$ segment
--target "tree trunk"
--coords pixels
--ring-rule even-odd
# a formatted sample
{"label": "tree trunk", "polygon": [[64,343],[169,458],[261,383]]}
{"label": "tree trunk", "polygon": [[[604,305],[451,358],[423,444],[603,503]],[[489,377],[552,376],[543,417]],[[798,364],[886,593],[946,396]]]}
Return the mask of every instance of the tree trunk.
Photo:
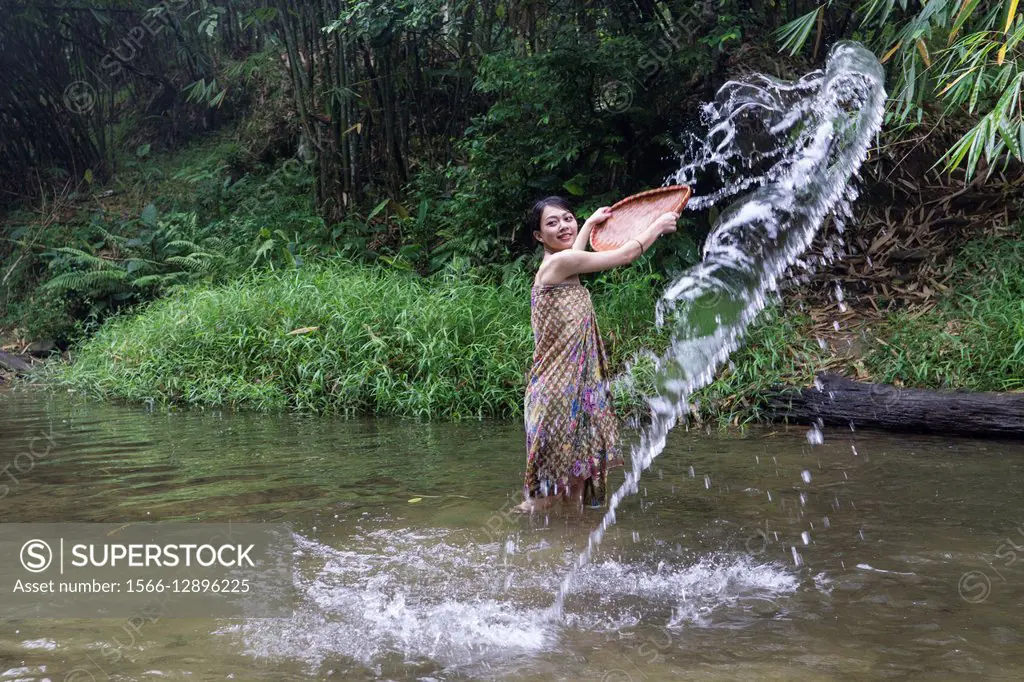
{"label": "tree trunk", "polygon": [[997,393],[903,389],[888,385],[860,383],[836,375],[820,375],[819,380],[820,388],[788,389],[769,397],[767,414],[774,419],[784,419],[806,423],[820,420],[827,424],[849,425],[907,431],[971,436],[1024,437],[1024,393]]}

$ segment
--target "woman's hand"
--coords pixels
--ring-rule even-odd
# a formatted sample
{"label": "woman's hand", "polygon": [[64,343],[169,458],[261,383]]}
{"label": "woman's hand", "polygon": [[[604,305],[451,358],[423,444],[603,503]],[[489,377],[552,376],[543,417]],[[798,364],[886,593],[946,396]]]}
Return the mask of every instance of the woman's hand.
{"label": "woman's hand", "polygon": [[599,225],[605,222],[612,214],[611,207],[599,207],[584,223],[584,227],[591,226],[591,227]]}
{"label": "woman's hand", "polygon": [[596,210],[584,223],[578,234],[573,246],[573,250],[586,250],[592,228],[605,222],[612,214],[610,207],[601,207]]}
{"label": "woman's hand", "polygon": [[651,225],[651,229],[656,231],[656,234],[661,235],[675,232],[677,228],[677,221],[680,215],[678,212],[668,212],[663,214],[653,221]]}

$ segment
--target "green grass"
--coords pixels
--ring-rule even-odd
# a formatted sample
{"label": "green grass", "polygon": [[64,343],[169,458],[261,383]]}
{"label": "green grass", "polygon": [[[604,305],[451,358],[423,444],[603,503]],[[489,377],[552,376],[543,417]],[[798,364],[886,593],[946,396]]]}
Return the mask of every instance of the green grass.
{"label": "green grass", "polygon": [[[427,279],[393,270],[322,261],[298,270],[252,275],[229,285],[185,288],[148,306],[141,314],[121,316],[109,322],[77,352],[74,364],[57,368],[57,379],[74,389],[97,397],[209,405],[232,405],[264,410],[291,409],[320,412],[376,412],[406,416],[458,419],[520,415],[525,381],[534,345],[529,319],[529,277],[512,276],[501,286],[475,281],[473,271],[452,271]],[[654,339],[650,334],[653,305],[649,275],[640,270],[602,279],[592,290],[610,349],[618,360]]]}
{"label": "green grass", "polygon": [[988,391],[1014,391],[1024,389],[1024,234],[1023,230],[1017,239],[991,238],[970,242],[957,257],[952,288],[935,308],[919,316],[904,313],[892,314],[878,332],[885,344],[870,339],[864,363],[876,380],[890,383],[901,380],[907,386]]}
{"label": "green grass", "polygon": [[[412,416],[462,417],[503,415],[513,398],[518,399],[529,344],[528,293],[521,289],[488,287],[466,282],[427,282],[382,269],[319,264],[297,270],[249,276],[227,286],[188,288],[153,304],[140,315],[113,320],[80,349],[75,363],[64,370],[62,379],[76,389],[94,395],[137,401],[149,399],[209,405],[236,405],[262,410],[293,409],[323,412],[370,411]],[[302,328],[317,328],[307,332],[291,333]]]}

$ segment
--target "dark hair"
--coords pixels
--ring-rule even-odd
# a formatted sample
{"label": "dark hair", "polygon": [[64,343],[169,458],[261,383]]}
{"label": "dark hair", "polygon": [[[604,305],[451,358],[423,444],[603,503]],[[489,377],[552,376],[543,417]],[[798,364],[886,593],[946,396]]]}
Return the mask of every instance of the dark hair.
{"label": "dark hair", "polygon": [[522,242],[524,246],[532,247],[535,243],[532,232],[540,230],[541,218],[545,208],[549,206],[553,206],[561,210],[572,211],[572,208],[567,199],[560,196],[550,196],[536,202],[530,210],[525,220],[524,227],[524,232],[522,236]]}

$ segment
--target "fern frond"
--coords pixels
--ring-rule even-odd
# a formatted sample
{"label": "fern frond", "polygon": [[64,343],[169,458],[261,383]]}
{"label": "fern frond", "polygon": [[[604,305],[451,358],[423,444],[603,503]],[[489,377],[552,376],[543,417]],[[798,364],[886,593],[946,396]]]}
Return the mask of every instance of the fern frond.
{"label": "fern frond", "polygon": [[87,265],[97,269],[115,270],[119,270],[117,263],[102,258],[73,247],[58,247],[56,251],[75,257],[79,265]]}
{"label": "fern frond", "polygon": [[106,240],[114,243],[122,247],[126,245],[128,241],[128,238],[113,233],[100,225],[97,226]]}
{"label": "fern frond", "polygon": [[185,248],[193,252],[201,251],[202,250],[200,246],[194,242],[187,240],[181,239],[168,242],[166,245],[167,248]]}
{"label": "fern frond", "polygon": [[212,268],[214,264],[211,260],[197,258],[195,254],[187,256],[173,256],[166,259],[167,263],[176,265],[193,272],[209,272]]}
{"label": "fern frond", "polygon": [[74,291],[85,292],[92,291],[105,284],[107,288],[114,288],[128,276],[124,270],[116,269],[108,270],[95,270],[84,272],[70,272],[62,274],[48,281],[42,285],[42,289],[51,289],[59,291]]}

